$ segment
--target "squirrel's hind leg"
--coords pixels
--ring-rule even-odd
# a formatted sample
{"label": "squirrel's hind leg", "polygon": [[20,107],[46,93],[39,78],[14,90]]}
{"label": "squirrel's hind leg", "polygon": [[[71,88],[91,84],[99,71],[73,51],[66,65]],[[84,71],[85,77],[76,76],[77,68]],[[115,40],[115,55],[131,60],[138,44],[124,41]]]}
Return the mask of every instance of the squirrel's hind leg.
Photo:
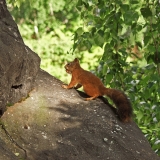
{"label": "squirrel's hind leg", "polygon": [[86,101],[92,100],[98,97],[100,95],[96,95],[88,98],[85,98]]}

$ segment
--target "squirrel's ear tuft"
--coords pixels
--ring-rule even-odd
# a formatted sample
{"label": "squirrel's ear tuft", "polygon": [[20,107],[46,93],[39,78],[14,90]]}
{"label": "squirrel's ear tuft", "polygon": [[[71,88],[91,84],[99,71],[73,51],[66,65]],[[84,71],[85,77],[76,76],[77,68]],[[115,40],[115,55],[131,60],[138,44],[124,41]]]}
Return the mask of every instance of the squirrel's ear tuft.
{"label": "squirrel's ear tuft", "polygon": [[75,58],[74,60],[75,62],[79,62],[78,58]]}

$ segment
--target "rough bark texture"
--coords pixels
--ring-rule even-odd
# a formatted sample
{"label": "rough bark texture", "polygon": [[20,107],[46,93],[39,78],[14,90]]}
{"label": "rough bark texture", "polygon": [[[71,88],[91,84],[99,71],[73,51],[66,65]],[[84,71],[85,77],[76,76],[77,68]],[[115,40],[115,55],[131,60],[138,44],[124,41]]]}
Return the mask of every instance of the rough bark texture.
{"label": "rough bark texture", "polygon": [[8,11],[4,0],[0,0],[0,115],[2,115],[6,108],[6,105],[10,105],[20,100],[24,97],[26,97],[29,91],[31,90],[34,80],[39,69],[40,60],[38,56],[34,53],[26,46],[24,44],[17,27],[10,14]]}
{"label": "rough bark texture", "polygon": [[[74,89],[66,90],[61,87],[62,83],[58,80],[47,73],[39,69],[39,57],[26,46],[24,44],[17,27],[10,15],[6,7],[4,0],[0,0],[0,83],[0,106],[1,114],[4,112],[0,120],[0,160],[16,160],[20,159],[33,160],[108,160],[106,159],[115,160],[158,160],[159,158],[152,150],[149,144],[138,127],[134,122],[128,123],[123,123],[119,121],[116,115],[111,107],[104,98],[91,101],[84,101],[82,92],[78,92]],[[13,106],[7,107],[6,113],[6,104],[14,104]]]}

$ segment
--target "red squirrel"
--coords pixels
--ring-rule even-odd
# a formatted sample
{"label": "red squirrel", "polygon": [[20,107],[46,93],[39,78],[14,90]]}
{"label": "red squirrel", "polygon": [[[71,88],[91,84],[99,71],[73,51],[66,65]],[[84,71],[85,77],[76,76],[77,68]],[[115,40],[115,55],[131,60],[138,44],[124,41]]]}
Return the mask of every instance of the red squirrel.
{"label": "red squirrel", "polygon": [[132,107],[126,95],[122,92],[118,90],[109,88],[106,88],[103,84],[100,79],[90,72],[85,70],[82,68],[81,67],[78,59],[76,58],[75,57],[74,61],[70,62],[69,63],[65,65],[66,72],[72,75],[71,82],[70,81],[69,85],[62,85],[63,88],[68,89],[75,87],[77,89],[83,86],[83,89],[88,96],[90,96],[91,97],[84,99],[87,100],[92,100],[100,96],[106,95],[107,96],[115,103],[119,117],[122,122],[129,122],[131,121],[132,113]]}

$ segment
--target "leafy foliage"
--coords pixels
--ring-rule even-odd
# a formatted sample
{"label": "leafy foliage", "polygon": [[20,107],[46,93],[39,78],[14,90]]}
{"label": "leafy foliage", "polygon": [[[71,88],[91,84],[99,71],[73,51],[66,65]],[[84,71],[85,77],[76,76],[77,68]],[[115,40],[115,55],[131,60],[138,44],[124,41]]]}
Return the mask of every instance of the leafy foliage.
{"label": "leafy foliage", "polygon": [[[68,53],[72,52],[70,50],[73,44],[73,40],[72,42],[74,32],[82,23],[79,17],[76,7],[76,1],[64,0],[58,0],[60,1],[52,0],[45,0],[47,1],[39,0],[31,0],[27,1],[23,0],[14,1],[8,0],[8,7],[10,11],[18,25],[21,34],[26,45],[27,45],[39,55],[41,59],[41,68],[45,70],[56,77],[67,83],[69,77],[66,73],[63,66],[68,61],[70,61],[77,57],[81,60],[83,67],[88,68],[92,70],[98,65],[98,60],[102,54],[99,48],[95,48],[91,49],[98,52],[98,54],[90,54],[82,48],[80,48],[81,54],[78,50],[74,55]],[[93,60],[91,62],[87,60]],[[86,61],[86,56],[88,58]],[[85,57],[83,56],[85,53]]]}
{"label": "leafy foliage", "polygon": [[149,141],[153,149],[160,155],[160,111],[159,107],[160,103],[160,38],[160,32],[159,34],[160,26],[160,3],[156,0],[144,0],[140,1],[136,0],[117,0],[113,1],[109,0],[78,0],[76,6],[80,13],[85,25],[86,26],[78,28],[74,37],[74,42],[73,51],[80,47],[81,48],[86,48],[89,52],[93,46],[100,46],[103,50],[103,55],[97,73],[108,87],[117,88],[125,91],[129,96],[133,105],[135,113],[135,120]]}

